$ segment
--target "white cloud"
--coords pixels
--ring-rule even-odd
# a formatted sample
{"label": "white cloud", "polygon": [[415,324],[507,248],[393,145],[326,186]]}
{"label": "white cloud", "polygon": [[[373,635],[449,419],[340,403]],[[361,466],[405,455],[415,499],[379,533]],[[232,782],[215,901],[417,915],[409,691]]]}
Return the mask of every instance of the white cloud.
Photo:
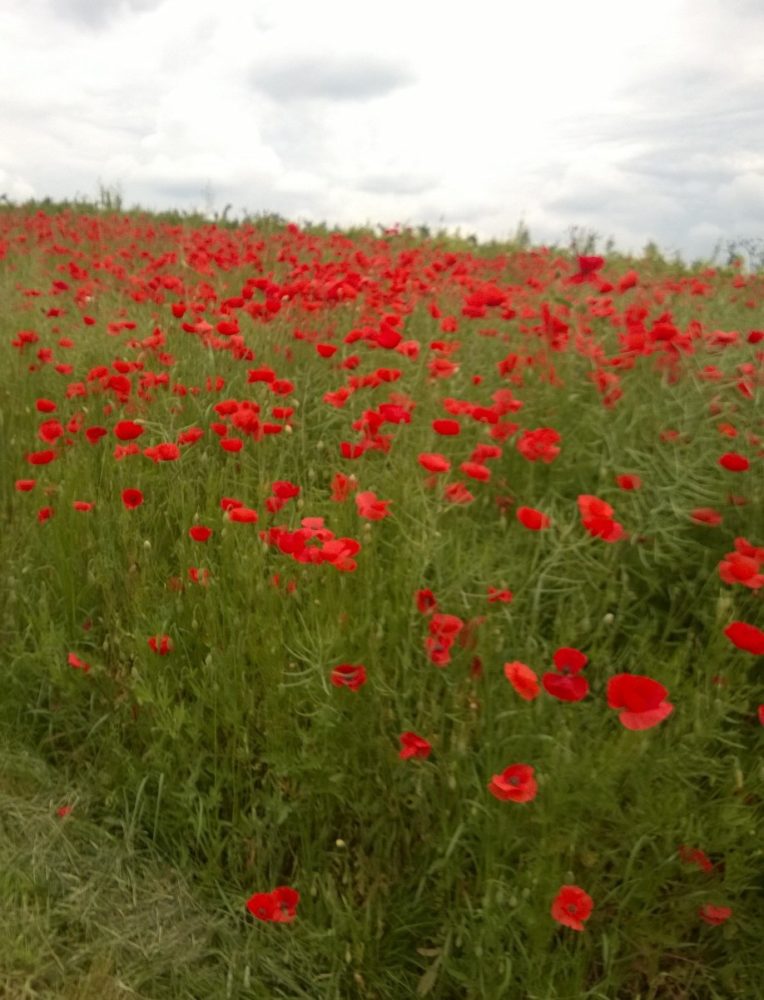
{"label": "white cloud", "polygon": [[639,8],[592,0],[584,7],[559,0],[523,5],[475,0],[465,9],[396,0],[363,9],[349,0],[258,0],[221,0],[213,6],[198,0],[29,0],[24,4],[0,4],[0,87],[7,96],[0,111],[0,177],[9,197],[95,195],[99,183],[120,185],[127,204],[138,201],[152,207],[204,207],[206,202],[339,223],[400,222],[454,225],[489,237],[512,233],[521,218],[541,240],[562,239],[574,224],[613,236],[626,248],[637,249],[649,238],[689,254],[710,252],[718,234],[755,235],[761,230],[763,113],[760,109],[760,67],[764,62],[764,14],[753,0],[644,0]]}

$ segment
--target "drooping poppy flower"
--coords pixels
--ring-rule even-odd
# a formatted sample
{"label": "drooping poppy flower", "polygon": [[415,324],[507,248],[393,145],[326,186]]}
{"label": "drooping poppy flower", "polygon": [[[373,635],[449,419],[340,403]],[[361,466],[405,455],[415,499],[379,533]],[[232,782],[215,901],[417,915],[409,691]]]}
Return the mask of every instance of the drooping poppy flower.
{"label": "drooping poppy flower", "polygon": [[731,908],[722,906],[718,906],[708,903],[701,905],[698,911],[698,915],[703,921],[712,926],[717,926],[723,924],[731,917],[733,912]]}
{"label": "drooping poppy flower", "polygon": [[487,786],[492,795],[501,801],[511,801],[521,803],[532,801],[536,797],[538,789],[537,783],[533,776],[535,768],[526,764],[515,764],[507,767],[499,774],[495,774]]}
{"label": "drooping poppy flower", "polygon": [[406,731],[400,735],[401,748],[399,752],[399,757],[404,760],[415,758],[427,759],[430,755],[432,750],[431,744],[424,738],[411,731]]}
{"label": "drooping poppy flower", "polygon": [[626,728],[632,730],[641,730],[653,727],[668,717],[673,711],[673,705],[665,700],[668,690],[658,682],[646,676],[621,673],[610,678],[607,687],[607,702],[609,707],[620,711],[619,719]]}
{"label": "drooping poppy flower", "polygon": [[376,495],[373,491],[363,491],[355,494],[355,500],[357,509],[360,516],[370,520],[380,520],[385,517],[390,516],[390,512],[387,508],[392,501],[378,499]]}
{"label": "drooping poppy flower", "polygon": [[740,621],[733,621],[728,627],[724,629],[724,633],[727,637],[737,648],[755,655],[764,655],[764,631],[750,624]]}
{"label": "drooping poppy flower", "polygon": [[123,490],[121,496],[124,506],[128,509],[135,509],[144,503],[144,496],[141,490],[134,488],[128,488]]}
{"label": "drooping poppy flower", "polygon": [[195,542],[206,543],[213,533],[212,529],[208,527],[200,525],[197,525],[190,528],[188,534]]}
{"label": "drooping poppy flower", "polygon": [[265,922],[292,923],[296,916],[296,909],[300,900],[300,895],[295,889],[288,887],[278,887],[269,893],[254,893],[246,903],[247,910],[256,918]]}
{"label": "drooping poppy flower", "polygon": [[534,700],[539,694],[541,689],[536,673],[527,665],[518,661],[513,661],[504,664],[504,674],[507,680],[522,699],[529,701]]}
{"label": "drooping poppy flower", "polygon": [[331,670],[330,680],[333,686],[340,687],[346,687],[352,691],[356,691],[366,683],[367,679],[366,669],[363,665],[341,664]]}
{"label": "drooping poppy flower", "polygon": [[584,930],[584,924],[589,918],[593,910],[593,900],[583,889],[575,885],[562,885],[551,906],[551,915],[555,921],[569,928],[579,932]]}

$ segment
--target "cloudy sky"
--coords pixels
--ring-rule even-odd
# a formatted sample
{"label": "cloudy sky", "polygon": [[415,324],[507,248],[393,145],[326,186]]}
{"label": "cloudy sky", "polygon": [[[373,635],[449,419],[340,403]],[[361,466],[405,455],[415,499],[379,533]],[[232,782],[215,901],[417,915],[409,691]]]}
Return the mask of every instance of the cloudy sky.
{"label": "cloudy sky", "polygon": [[449,5],[429,0],[214,0],[0,0],[0,193],[10,198],[96,196],[100,185],[119,189],[127,206],[274,211],[290,219],[339,224],[391,223],[456,228],[485,237],[510,235],[522,219],[536,241],[566,241],[573,225],[614,238],[620,248],[638,250],[651,238],[665,251],[690,257],[710,254],[718,240],[764,237],[764,2],[760,0],[588,0],[587,4],[561,0],[481,0]]}

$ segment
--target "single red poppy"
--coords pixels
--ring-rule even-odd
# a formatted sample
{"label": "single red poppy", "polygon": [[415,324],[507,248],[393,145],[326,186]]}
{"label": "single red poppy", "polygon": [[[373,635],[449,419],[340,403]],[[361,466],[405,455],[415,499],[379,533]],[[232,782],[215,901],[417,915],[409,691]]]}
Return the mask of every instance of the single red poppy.
{"label": "single red poppy", "polygon": [[346,687],[352,691],[356,691],[366,683],[367,677],[366,670],[363,665],[341,664],[332,669],[330,680],[332,684],[337,687]]}
{"label": "single red poppy", "polygon": [[537,675],[530,667],[520,661],[513,661],[504,664],[504,674],[507,680],[513,687],[519,696],[528,701],[534,700],[540,694],[540,687]]}
{"label": "single red poppy", "polygon": [[517,509],[516,516],[519,522],[528,529],[534,531],[544,530],[551,525],[551,519],[546,515],[536,509],[522,506]]}
{"label": "single red poppy", "polygon": [[189,531],[189,536],[195,541],[205,543],[210,538],[213,533],[211,529],[205,526],[198,525],[190,528]]}
{"label": "single red poppy", "polygon": [[128,509],[135,509],[144,503],[144,496],[141,490],[134,488],[128,488],[123,490],[121,495],[124,506]]}
{"label": "single red poppy", "polygon": [[747,457],[739,453],[733,452],[723,453],[719,460],[719,465],[726,470],[732,472],[743,472],[749,470],[750,463]]}
{"label": "single red poppy", "polygon": [[668,717],[673,711],[674,706],[665,700],[668,691],[662,684],[646,676],[621,673],[610,678],[607,687],[607,702],[609,707],[620,711],[619,719],[626,728],[632,730],[641,730],[653,727]]}
{"label": "single red poppy", "polygon": [[752,625],[739,621],[733,621],[728,627],[724,629],[724,633],[727,637],[737,648],[755,655],[764,655],[764,631]]}
{"label": "single red poppy", "polygon": [[406,731],[400,735],[401,750],[399,752],[399,757],[404,760],[416,757],[422,759],[426,759],[430,756],[432,749],[431,744],[424,738],[411,731]]}
{"label": "single red poppy", "polygon": [[153,652],[161,656],[168,655],[173,649],[172,641],[169,635],[163,634],[152,636],[148,639],[148,645]]}
{"label": "single red poppy", "polygon": [[495,774],[487,786],[492,795],[501,801],[511,801],[521,803],[532,801],[537,795],[538,786],[533,776],[535,770],[532,766],[524,764],[514,764],[506,768],[499,774]]}
{"label": "single red poppy", "polygon": [[122,420],[117,423],[114,428],[114,433],[117,438],[122,441],[131,441],[141,436],[144,432],[143,426],[131,420]]}
{"label": "single red poppy", "polygon": [[718,906],[708,903],[701,905],[698,911],[698,916],[706,923],[713,926],[717,926],[724,923],[731,917],[733,912],[731,908],[722,906]]}
{"label": "single red poppy", "polygon": [[575,885],[562,885],[551,905],[551,915],[556,922],[577,931],[583,931],[585,921],[589,919],[593,909],[593,900],[584,890]]}

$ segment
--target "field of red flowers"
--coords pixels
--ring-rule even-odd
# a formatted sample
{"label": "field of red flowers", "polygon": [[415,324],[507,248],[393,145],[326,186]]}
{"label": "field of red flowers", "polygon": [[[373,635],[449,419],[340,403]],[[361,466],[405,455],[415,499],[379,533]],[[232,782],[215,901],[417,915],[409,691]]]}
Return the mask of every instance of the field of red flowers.
{"label": "field of red flowers", "polygon": [[764,278],[734,267],[693,269],[664,261],[479,245],[399,231],[342,233],[265,221],[238,225],[32,206],[0,210],[0,436],[2,698],[0,992],[10,997],[316,998],[753,998],[763,995],[756,959],[763,931],[755,880],[761,865],[760,675],[764,645]]}

